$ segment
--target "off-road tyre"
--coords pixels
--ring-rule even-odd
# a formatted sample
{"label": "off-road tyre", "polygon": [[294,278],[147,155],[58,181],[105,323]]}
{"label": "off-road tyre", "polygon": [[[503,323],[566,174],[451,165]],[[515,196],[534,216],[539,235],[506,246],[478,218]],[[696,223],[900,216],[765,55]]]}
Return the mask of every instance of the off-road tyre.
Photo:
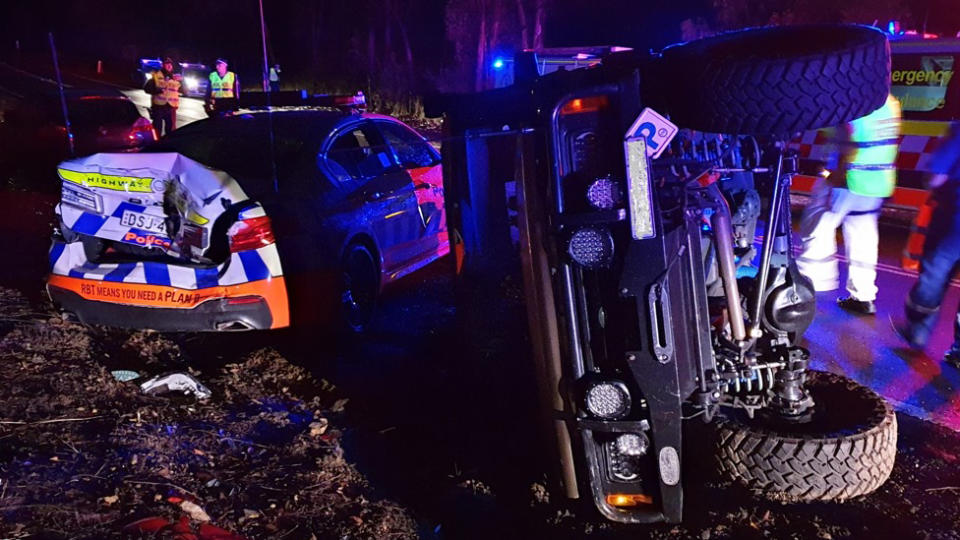
{"label": "off-road tyre", "polygon": [[717,426],[718,462],[721,477],[740,483],[760,495],[773,500],[788,502],[841,501],[871,493],[887,480],[894,466],[897,437],[896,417],[890,405],[871,390],[844,377],[830,373],[809,371],[806,386],[820,410],[816,414],[832,416],[826,421],[833,424],[827,432],[818,433],[816,426],[800,427],[774,430],[759,419],[751,421],[738,413],[720,420]]}
{"label": "off-road tyre", "polygon": [[646,78],[644,101],[666,109],[673,122],[684,128],[719,133],[786,136],[804,130],[838,125],[870,113],[884,104],[890,85],[890,50],[885,34],[875,29],[862,26],[831,25],[757,28],[728,33],[667,48],[652,66],[651,77]]}

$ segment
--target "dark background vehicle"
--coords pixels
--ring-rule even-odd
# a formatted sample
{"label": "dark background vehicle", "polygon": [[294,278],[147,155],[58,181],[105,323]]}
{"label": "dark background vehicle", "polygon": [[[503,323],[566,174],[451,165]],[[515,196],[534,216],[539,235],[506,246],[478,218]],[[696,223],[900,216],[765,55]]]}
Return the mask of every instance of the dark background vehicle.
{"label": "dark background vehicle", "polygon": [[[205,166],[226,172],[237,181],[248,201],[211,200],[204,204],[224,205],[210,232],[209,246],[198,260],[176,260],[160,250],[131,246],[82,234],[75,241],[93,241],[95,248],[86,252],[89,264],[151,261],[191,272],[198,265],[225,271],[237,249],[235,228],[241,220],[239,207],[257,203],[265,209],[267,219],[255,223],[265,244],[276,243],[282,275],[286,283],[293,325],[329,322],[339,309],[348,327],[359,332],[370,322],[380,289],[448,253],[439,154],[416,132],[392,117],[340,111],[332,108],[247,110],[187,125],[148,149],[147,153],[179,153]],[[227,330],[220,314],[212,318],[199,311],[179,310],[178,316],[139,323],[165,330]],[[120,317],[101,319],[96,314],[110,307],[87,298],[73,307],[82,320],[125,326],[137,322]],[[242,322],[243,329],[276,327],[259,320]],[[189,179],[182,179],[186,190],[192,189]]]}
{"label": "dark background vehicle", "polygon": [[[117,90],[88,90],[72,88],[64,91],[73,139],[75,154],[79,156],[108,151],[123,151],[139,148],[156,141],[157,135],[150,121],[142,116],[133,102]],[[17,102],[13,108],[5,113],[4,122],[0,123],[0,144],[4,147],[0,159],[16,159],[21,166],[52,170],[56,163],[70,156],[69,142],[59,94],[52,90],[39,95],[29,95]]]}
{"label": "dark background vehicle", "polygon": [[[871,391],[839,375],[807,370],[809,355],[799,341],[816,312],[813,288],[793,262],[788,195],[797,160],[783,152],[784,142],[794,131],[838,124],[867,114],[883,104],[889,89],[889,48],[883,33],[864,27],[814,26],[742,31],[669,48],[658,55],[631,53],[612,55],[595,67],[552,74],[482,94],[439,97],[428,110],[446,113],[445,181],[452,236],[462,240],[464,278],[459,294],[468,329],[489,318],[482,297],[521,277],[543,417],[540,429],[553,444],[557,489],[567,497],[591,502],[606,519],[628,523],[679,522],[683,512],[682,471],[691,464],[715,460],[720,473],[775,501],[843,500],[874,491],[890,475],[896,451],[896,421],[891,407]],[[712,447],[684,442],[683,419],[714,421]],[[661,135],[670,129],[642,120],[651,106],[684,129],[672,142]],[[511,225],[519,230],[519,250],[511,249]],[[754,230],[762,230],[763,244],[755,251]],[[667,149],[651,160],[646,147]]]}

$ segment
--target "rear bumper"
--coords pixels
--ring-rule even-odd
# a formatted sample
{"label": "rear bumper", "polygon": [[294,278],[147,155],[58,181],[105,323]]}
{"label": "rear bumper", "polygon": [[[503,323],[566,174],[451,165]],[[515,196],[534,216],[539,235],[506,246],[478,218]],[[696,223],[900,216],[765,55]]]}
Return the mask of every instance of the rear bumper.
{"label": "rear bumper", "polygon": [[281,328],[290,325],[285,283],[282,277],[224,287],[189,290],[171,287],[109,282],[53,275],[48,278],[47,291],[53,302],[85,324],[98,324],[128,328],[147,328],[163,331],[219,331]]}

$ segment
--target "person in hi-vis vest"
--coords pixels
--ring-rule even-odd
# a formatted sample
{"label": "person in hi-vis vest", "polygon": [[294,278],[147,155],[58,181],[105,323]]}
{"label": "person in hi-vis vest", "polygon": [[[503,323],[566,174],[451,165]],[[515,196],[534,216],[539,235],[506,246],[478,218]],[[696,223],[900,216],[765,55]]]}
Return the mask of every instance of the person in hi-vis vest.
{"label": "person in hi-vis vest", "polygon": [[209,76],[209,82],[205,107],[209,115],[216,110],[216,100],[222,98],[238,98],[240,92],[238,79],[235,73],[228,70],[228,62],[222,58],[218,58],[215,65],[215,71],[211,72]]}
{"label": "person in hi-vis vest", "polygon": [[174,61],[168,57],[163,60],[162,69],[154,72],[144,85],[144,91],[151,95],[151,118],[154,127],[159,135],[164,135],[176,129],[176,115],[179,104],[181,80],[181,75],[174,73]]}
{"label": "person in hi-vis vest", "polygon": [[859,314],[870,315],[875,314],[876,284],[876,268],[878,257],[878,216],[884,199],[892,195],[896,184],[896,163],[901,120],[901,109],[898,99],[889,95],[884,105],[867,115],[835,128],[832,142],[836,146],[831,164],[814,186],[809,204],[804,210],[800,223],[803,251],[797,262],[801,272],[811,280],[816,291],[829,291],[839,287],[839,271],[836,256],[836,229],[842,225],[845,250],[848,262],[847,296],[837,298],[840,308]]}

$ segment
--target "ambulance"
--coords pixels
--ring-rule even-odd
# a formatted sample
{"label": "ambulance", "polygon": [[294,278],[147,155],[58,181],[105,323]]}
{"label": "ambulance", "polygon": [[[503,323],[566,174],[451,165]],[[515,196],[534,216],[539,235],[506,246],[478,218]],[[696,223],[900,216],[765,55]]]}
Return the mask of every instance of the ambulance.
{"label": "ambulance", "polygon": [[[943,38],[934,34],[907,31],[889,36],[892,55],[891,70],[891,93],[901,101],[903,119],[897,163],[897,189],[884,206],[917,211],[911,234],[903,254],[902,265],[908,269],[917,269],[926,227],[932,208],[926,203],[928,194],[923,181],[929,172],[929,161],[940,141],[947,133],[952,122],[960,120],[960,83],[955,75],[960,60],[960,38]],[[831,150],[827,130],[807,131],[788,145],[798,152],[801,162],[801,172],[815,170],[818,165],[828,161]],[[794,176],[793,193],[809,194],[816,178],[813,174]]]}

